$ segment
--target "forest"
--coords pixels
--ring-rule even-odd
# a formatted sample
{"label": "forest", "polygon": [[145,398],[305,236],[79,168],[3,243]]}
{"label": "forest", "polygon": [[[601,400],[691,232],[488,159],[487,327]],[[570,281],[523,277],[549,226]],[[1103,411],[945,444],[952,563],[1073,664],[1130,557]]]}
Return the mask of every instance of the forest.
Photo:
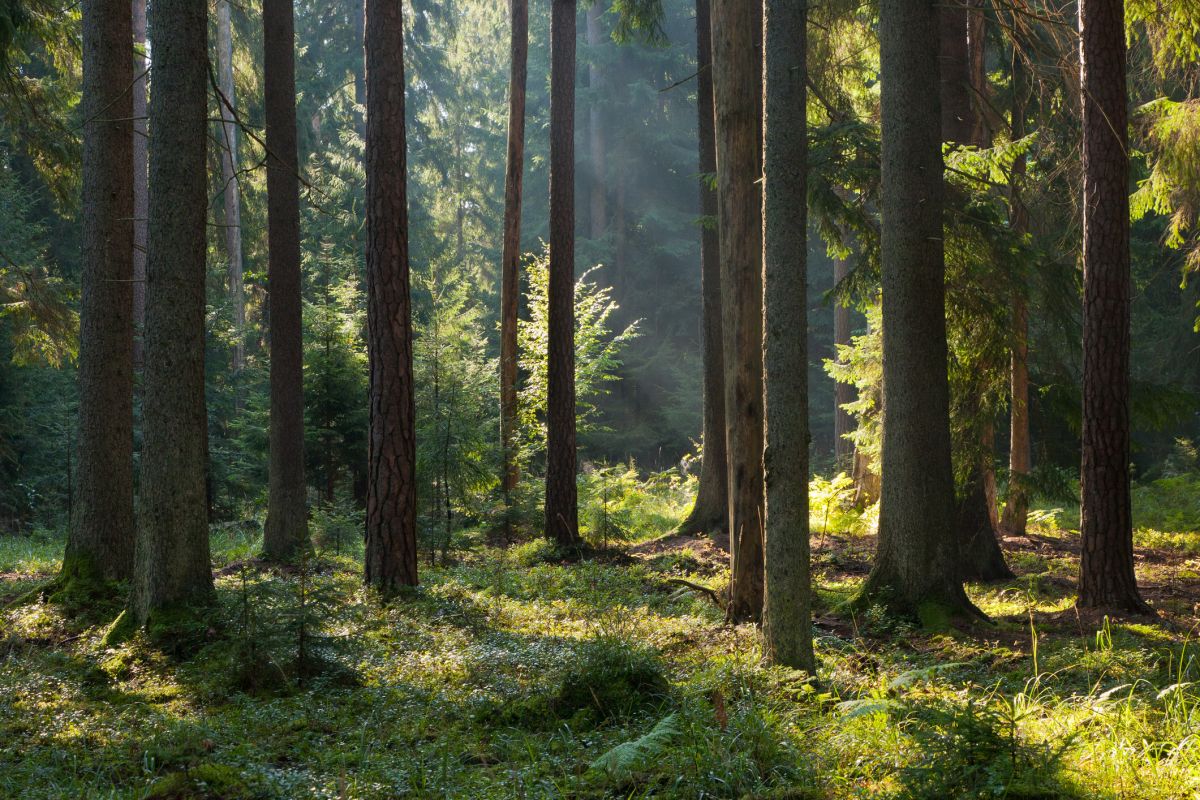
{"label": "forest", "polygon": [[0,799],[220,800],[438,798],[730,798],[734,800],[1200,798],[1200,80],[1200,3],[1182,0],[0,0]]}

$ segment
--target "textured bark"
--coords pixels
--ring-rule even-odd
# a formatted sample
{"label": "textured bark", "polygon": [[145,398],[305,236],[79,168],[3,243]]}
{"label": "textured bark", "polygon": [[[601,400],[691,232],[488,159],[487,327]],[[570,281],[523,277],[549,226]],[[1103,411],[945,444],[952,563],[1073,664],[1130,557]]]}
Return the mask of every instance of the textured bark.
{"label": "textured bark", "polygon": [[[1001,527],[1012,535],[1025,535],[1028,512],[1028,493],[1025,484],[1031,469],[1028,362],[1028,311],[1024,295],[1018,292],[1013,298],[1013,341],[1010,372],[1010,429],[1009,484]],[[1024,235],[1028,230],[1028,215],[1020,195],[1026,173],[1026,156],[1020,155],[1014,161],[1010,183],[1010,226],[1015,234]],[[1028,83],[1020,56],[1014,56],[1013,71],[1014,97],[1012,111],[1012,139],[1017,141],[1026,135],[1026,104],[1028,100]]]}
{"label": "textured bark", "polygon": [[547,466],[545,504],[545,534],[563,546],[575,546],[579,544],[576,472],[576,452],[574,320],[574,93],[576,37],[575,0],[553,0],[551,27],[550,236],[548,350]]}
{"label": "textured bark", "polygon": [[83,78],[81,111],[83,120],[82,209],[83,268],[80,313],[78,479],[62,572],[65,581],[93,582],[128,579],[132,573],[134,544],[133,495],[133,351],[132,291],[133,263],[133,165],[132,104],[133,60],[128,56],[132,35],[131,9],[128,0],[85,0],[82,5]]}
{"label": "textured bark", "polygon": [[972,143],[976,131],[972,106],[970,49],[968,39],[969,13],[964,0],[948,0],[938,5],[939,81],[941,104],[941,130],[945,141],[963,144]]}
{"label": "textured bark", "polygon": [[968,75],[971,105],[973,109],[971,121],[972,127],[972,141],[979,143],[980,147],[990,146],[993,139],[993,127],[989,122],[991,109],[987,96],[986,45],[986,20],[984,0],[967,0],[967,31]]}
{"label": "textured bark", "polygon": [[[835,383],[834,440],[835,463],[838,470],[849,472],[853,470],[854,443],[846,437],[855,430],[856,422],[852,414],[845,410],[845,406],[856,399],[856,391],[854,386],[839,381]],[[838,347],[851,344],[851,309],[840,302],[834,301],[834,342],[836,355]],[[843,258],[834,261],[834,284],[836,288],[849,274],[848,264]]]}
{"label": "textured bark", "polygon": [[150,101],[148,282],[147,286],[142,453],[135,578],[130,603],[134,623],[144,624],[159,611],[208,603],[214,595],[209,556],[207,491],[207,422],[205,400],[205,228],[208,202],[205,163],[207,136],[207,7],[204,0],[155,0],[150,21],[154,35],[154,88]]}
{"label": "textured bark", "polygon": [[863,589],[862,600],[878,600],[908,613],[977,613],[962,588],[954,523],[955,498],[951,459],[942,230],[943,195],[939,96],[928,89],[940,79],[937,51],[940,6],[932,0],[882,0],[880,8],[882,91],[882,187],[883,419],[881,508],[876,562]]}
{"label": "textured bark", "polygon": [[508,144],[506,163],[504,229],[501,289],[501,367],[500,383],[502,466],[502,485],[507,505],[511,505],[511,494],[518,484],[520,471],[517,455],[518,350],[517,339],[519,296],[520,242],[525,139],[525,118],[528,42],[528,0],[510,0],[511,27]]}
{"label": "textured bark", "polygon": [[1141,611],[1148,608],[1139,595],[1134,572],[1130,488],[1130,243],[1128,183],[1126,60],[1123,0],[1080,0],[1079,11],[1083,121],[1083,387],[1081,501],[1082,550],[1079,587],[1079,605]]}
{"label": "textured bark", "polygon": [[763,597],[763,481],[762,294],[761,203],[755,180],[761,176],[758,103],[762,70],[755,57],[755,8],[738,0],[713,0],[711,14],[722,295],[728,474],[728,503],[731,556],[730,619],[757,620],[761,617]]}
{"label": "textured bark", "polygon": [[268,511],[264,532],[264,556],[271,560],[288,561],[309,544],[304,466],[304,416],[302,311],[298,164],[295,99],[294,30],[292,0],[263,0],[264,51],[264,84],[267,160],[268,220],[268,268],[270,375],[270,403]]}
{"label": "textured bark", "polygon": [[789,0],[764,0],[764,124],[763,187],[764,374],[765,574],[763,620],[764,652],[769,661],[812,672],[815,668],[811,628],[811,593],[808,502],[809,438],[806,332],[807,328],[807,234],[806,184],[807,157],[806,70],[806,3]]}
{"label": "textured bark", "polygon": [[590,97],[588,126],[590,158],[592,171],[589,198],[590,238],[597,239],[604,235],[607,219],[606,203],[607,197],[605,135],[599,97],[603,88],[603,71],[595,61],[595,55],[607,37],[600,22],[605,7],[599,2],[594,2],[587,12],[587,40],[592,57],[588,72]]}
{"label": "textured bark", "polygon": [[726,453],[724,399],[724,370],[722,326],[721,263],[716,218],[718,213],[717,194],[707,178],[716,172],[710,9],[709,0],[696,0],[699,171],[702,177],[699,184],[701,214],[710,222],[701,227],[701,245],[703,408],[702,456],[700,477],[695,501],[687,519],[679,528],[685,532],[707,532],[725,528],[728,523],[728,471]]}
{"label": "textured bark", "polygon": [[[232,369],[236,383],[245,365],[245,291],[241,227],[240,188],[238,172],[238,133],[233,111],[237,107],[232,60],[233,55],[231,15],[231,0],[217,0],[217,20],[218,82],[224,101],[218,103],[222,124],[221,161],[224,216],[224,235],[228,266],[228,277],[230,297],[233,310],[235,336]],[[235,404],[240,408],[240,391],[235,391]]]}
{"label": "textured bark", "polygon": [[386,593],[417,583],[415,410],[412,377],[412,341],[406,174],[405,88],[403,57],[403,25],[401,4],[390,0],[367,0],[365,27],[367,82],[366,192],[369,388],[370,417],[365,564],[365,581]]}
{"label": "textured bark", "polygon": [[149,62],[146,56],[147,46],[147,18],[146,0],[132,0],[133,37],[135,46],[132,113],[133,119],[133,284],[132,291],[134,338],[133,355],[135,372],[140,372],[144,362],[143,343],[145,314],[148,183],[147,145],[148,141],[147,108],[147,73]]}

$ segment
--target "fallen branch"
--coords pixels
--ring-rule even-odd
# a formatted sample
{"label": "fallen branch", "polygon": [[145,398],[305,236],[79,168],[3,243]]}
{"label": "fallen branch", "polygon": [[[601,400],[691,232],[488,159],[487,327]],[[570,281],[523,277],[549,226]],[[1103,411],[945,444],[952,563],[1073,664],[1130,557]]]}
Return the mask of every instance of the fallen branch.
{"label": "fallen branch", "polygon": [[666,583],[679,585],[707,595],[719,609],[725,610],[725,605],[722,601],[720,593],[715,589],[680,578],[667,578]]}

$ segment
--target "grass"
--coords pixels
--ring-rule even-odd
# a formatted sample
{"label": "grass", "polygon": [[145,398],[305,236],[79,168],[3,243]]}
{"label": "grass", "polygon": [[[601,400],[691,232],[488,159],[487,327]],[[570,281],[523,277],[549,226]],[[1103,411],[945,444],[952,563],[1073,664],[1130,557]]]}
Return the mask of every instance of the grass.
{"label": "grass", "polygon": [[[568,563],[537,542],[497,550],[471,534],[449,565],[422,571],[422,587],[384,607],[359,585],[361,550],[352,537],[319,554],[303,574],[264,571],[251,559],[261,542],[254,527],[213,529],[220,612],[196,649],[174,656],[139,636],[115,649],[100,643],[113,608],[73,616],[43,603],[5,608],[0,622],[0,796],[8,798],[646,798],[1184,798],[1200,793],[1200,713],[1192,600],[1197,563],[1186,552],[1139,540],[1139,574],[1164,619],[1099,619],[1076,614],[1071,602],[1078,534],[1046,518],[1029,539],[1005,543],[1018,577],[1004,584],[970,587],[971,597],[997,624],[931,635],[873,609],[851,618],[835,610],[868,570],[874,540],[858,523],[830,513],[838,522],[814,537],[820,679],[762,664],[758,633],[750,626],[731,627],[708,598],[668,582],[673,577],[717,587],[728,578],[723,556],[701,538]],[[0,595],[5,603],[52,575],[63,546],[59,536],[0,539]],[[302,595],[325,666],[302,683],[287,669],[296,648],[294,623]],[[252,638],[259,670],[279,669],[280,680],[250,687],[234,680]]]}

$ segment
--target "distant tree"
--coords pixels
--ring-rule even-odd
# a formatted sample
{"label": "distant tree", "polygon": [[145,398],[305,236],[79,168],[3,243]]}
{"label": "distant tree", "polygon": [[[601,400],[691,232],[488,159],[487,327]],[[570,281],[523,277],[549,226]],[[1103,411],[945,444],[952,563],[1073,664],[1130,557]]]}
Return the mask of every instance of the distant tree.
{"label": "distant tree", "polygon": [[415,410],[413,386],[413,356],[406,178],[405,88],[403,50],[404,31],[401,4],[390,0],[366,0],[365,39],[367,74],[366,203],[370,436],[368,470],[365,581],[387,593],[417,583]]}
{"label": "distant tree", "polygon": [[591,172],[589,186],[589,236],[593,239],[602,238],[607,227],[607,183],[606,178],[607,166],[606,139],[600,102],[604,89],[604,71],[598,59],[604,42],[610,38],[605,32],[602,20],[605,9],[602,0],[593,0],[586,16],[586,32],[589,55],[588,72],[588,89],[591,100],[588,104],[588,138]]}
{"label": "distant tree", "polygon": [[[1013,296],[1013,339],[1010,373],[1010,437],[1008,490],[1001,525],[1002,529],[1013,535],[1025,535],[1029,498],[1026,483],[1031,467],[1028,355],[1029,320],[1025,296],[1018,292]],[[1029,84],[1021,54],[1014,52],[1012,64],[1012,80],[1011,139],[1016,142],[1026,135],[1026,107],[1029,101]],[[1027,170],[1027,156],[1021,152],[1014,161],[1010,177],[1010,226],[1015,234],[1024,235],[1028,230],[1028,215],[1021,194]]]}
{"label": "distant tree", "polygon": [[1081,515],[1082,549],[1079,586],[1079,606],[1149,611],[1139,593],[1134,572],[1130,486],[1130,309],[1131,287],[1127,124],[1126,53],[1123,0],[1081,0],[1079,7],[1083,157],[1083,373]]}
{"label": "distant tree", "polygon": [[[525,142],[525,108],[528,43],[528,0],[510,0],[511,34],[510,57],[509,104],[505,189],[504,231],[501,273],[501,306],[500,415],[502,458],[501,486],[507,507],[511,509],[512,495],[519,481],[520,466],[516,456],[518,371],[517,330],[520,288],[520,243],[522,188]],[[506,527],[512,522],[506,517]]]}
{"label": "distant tree", "polygon": [[[232,0],[217,0],[217,73],[221,97],[218,102],[221,121],[222,138],[220,143],[221,185],[224,212],[223,225],[224,240],[228,262],[228,275],[230,298],[233,306],[234,330],[233,376],[235,383],[235,405],[240,406],[237,383],[245,366],[246,317],[242,241],[241,194],[238,149],[238,133],[235,115],[237,104],[233,66],[233,48],[231,14]],[[265,27],[270,19],[264,6],[263,15]],[[268,84],[265,90],[269,93],[272,87]]]}
{"label": "distant tree", "polygon": [[83,185],[82,189],[83,265],[80,313],[78,483],[62,572],[63,582],[95,587],[102,582],[127,579],[132,575],[134,550],[133,463],[133,330],[132,311],[133,245],[133,125],[133,63],[129,51],[132,35],[131,7],[128,0],[86,0],[82,5],[83,57]]}
{"label": "distant tree", "polygon": [[950,614],[975,612],[961,585],[955,524],[955,495],[951,458],[943,237],[943,167],[941,153],[941,105],[937,92],[929,91],[939,80],[938,48],[939,4],[931,0],[881,0],[879,21],[882,81],[882,188],[883,428],[879,533],[875,564],[862,590],[860,601],[881,601],[906,614],[937,607]]}
{"label": "distant tree", "polygon": [[545,507],[545,535],[564,546],[579,546],[576,462],[574,311],[574,134],[576,23],[576,6],[574,0],[552,0],[551,37],[550,160],[550,264],[549,277],[547,451]]}
{"label": "distant tree", "polygon": [[716,169],[712,63],[712,43],[709,0],[696,0],[697,69],[697,95],[701,225],[701,273],[702,307],[701,321],[702,379],[702,449],[701,471],[695,501],[687,519],[679,528],[684,531],[711,531],[728,526],[728,474],[726,454],[723,341],[722,326],[721,262],[717,220],[717,195],[712,182]]}
{"label": "distant tree", "polygon": [[756,182],[761,173],[759,158],[759,105],[761,64],[755,59],[756,14],[753,4],[731,0],[713,0],[711,18],[721,273],[723,351],[729,493],[728,509],[732,568],[729,613],[734,620],[757,620],[761,617],[763,597],[762,520],[763,516],[762,259],[761,205]]}
{"label": "distant tree", "polygon": [[133,284],[134,370],[140,372],[144,361],[142,339],[144,334],[146,279],[147,219],[148,209],[148,167],[147,80],[149,64],[147,53],[147,17],[146,0],[132,0],[132,14],[134,45],[133,115]]}
{"label": "distant tree", "polygon": [[203,0],[155,0],[151,18],[155,46],[155,72],[149,108],[149,212],[142,456],[135,573],[130,603],[133,622],[142,626],[160,611],[210,602],[213,592],[209,550],[206,480],[207,440],[204,363],[205,317],[205,268],[207,103],[207,3]]}
{"label": "distant tree", "polygon": [[765,590],[763,614],[764,651],[769,661],[814,672],[812,643],[808,489],[809,467],[809,422],[806,336],[800,334],[807,330],[807,152],[806,75],[807,3],[794,0],[764,0],[764,90],[763,223],[765,451]]}
{"label": "distant tree", "polygon": [[270,372],[270,418],[267,516],[264,532],[264,557],[284,562],[309,545],[304,467],[304,422],[303,351],[298,164],[296,130],[293,0],[263,0],[264,70],[268,206],[268,269]]}

